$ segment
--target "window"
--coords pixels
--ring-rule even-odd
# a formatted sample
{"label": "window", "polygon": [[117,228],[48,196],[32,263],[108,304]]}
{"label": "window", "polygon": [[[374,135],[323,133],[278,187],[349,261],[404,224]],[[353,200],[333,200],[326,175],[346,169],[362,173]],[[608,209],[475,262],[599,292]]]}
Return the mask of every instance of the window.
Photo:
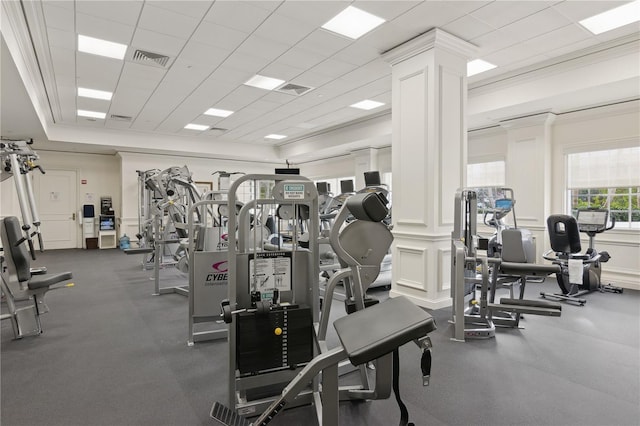
{"label": "window", "polygon": [[485,162],[469,164],[467,166],[467,187],[471,187],[475,188],[486,187],[505,186],[505,161],[500,161]]}
{"label": "window", "polygon": [[616,227],[625,228],[640,228],[640,171],[640,147],[627,148],[569,154],[567,159],[568,173],[568,204],[571,214],[576,215],[577,209],[591,207],[608,209],[611,217],[616,219]]}

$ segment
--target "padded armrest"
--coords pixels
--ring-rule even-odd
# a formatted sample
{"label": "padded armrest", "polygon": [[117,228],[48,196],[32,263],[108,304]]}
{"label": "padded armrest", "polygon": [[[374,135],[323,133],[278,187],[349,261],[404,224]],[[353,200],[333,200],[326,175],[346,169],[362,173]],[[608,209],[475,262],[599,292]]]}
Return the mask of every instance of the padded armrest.
{"label": "padded armrest", "polygon": [[544,275],[545,276],[554,273],[560,273],[561,269],[559,265],[555,264],[551,265],[536,264],[524,263],[502,262],[500,265],[500,272],[507,274],[524,274],[532,276]]}
{"label": "padded armrest", "polygon": [[337,334],[350,360],[353,365],[360,365],[392,352],[396,348],[412,340],[423,337],[437,328],[432,316],[410,301],[404,295],[386,301],[338,319],[334,323]]}
{"label": "padded armrest", "polygon": [[64,272],[59,274],[51,275],[40,275],[32,278],[28,283],[28,288],[32,290],[49,287],[55,284],[66,281],[71,280],[73,276],[71,272]]}

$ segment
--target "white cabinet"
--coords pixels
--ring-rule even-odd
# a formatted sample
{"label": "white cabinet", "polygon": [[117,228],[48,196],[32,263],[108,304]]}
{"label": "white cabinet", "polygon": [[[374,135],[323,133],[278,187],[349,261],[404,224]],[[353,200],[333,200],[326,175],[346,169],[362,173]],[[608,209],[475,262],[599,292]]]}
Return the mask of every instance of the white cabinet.
{"label": "white cabinet", "polygon": [[116,248],[117,244],[116,231],[114,230],[99,230],[99,236],[98,245],[100,249],[107,249]]}

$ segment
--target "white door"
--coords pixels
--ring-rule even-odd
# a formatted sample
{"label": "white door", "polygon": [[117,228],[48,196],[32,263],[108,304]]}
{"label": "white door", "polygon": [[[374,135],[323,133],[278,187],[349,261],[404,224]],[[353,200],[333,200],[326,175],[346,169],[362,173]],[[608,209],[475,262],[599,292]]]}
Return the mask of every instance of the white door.
{"label": "white door", "polygon": [[41,222],[41,231],[45,250],[54,249],[77,248],[77,223],[76,212],[77,208],[76,193],[76,172],[67,170],[47,170],[44,175],[36,171],[30,173],[34,178],[33,182],[35,199]]}

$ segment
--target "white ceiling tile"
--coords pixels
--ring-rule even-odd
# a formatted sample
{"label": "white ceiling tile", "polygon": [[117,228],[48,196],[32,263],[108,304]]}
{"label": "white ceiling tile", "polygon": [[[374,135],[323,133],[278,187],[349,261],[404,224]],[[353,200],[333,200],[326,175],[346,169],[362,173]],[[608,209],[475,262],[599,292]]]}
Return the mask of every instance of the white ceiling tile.
{"label": "white ceiling tile", "polygon": [[291,18],[297,21],[304,22],[317,28],[323,25],[349,5],[343,1],[335,1],[327,0],[325,1],[286,1],[282,3],[275,13],[284,16]]}
{"label": "white ceiling tile", "polygon": [[236,52],[229,56],[223,63],[226,68],[247,71],[251,72],[255,75],[257,73],[271,61],[270,59],[258,57]]}
{"label": "white ceiling tile", "polygon": [[280,42],[292,46],[315,30],[315,27],[307,23],[299,21],[274,13],[263,21],[259,27],[255,30],[254,34],[260,37]]}
{"label": "white ceiling tile", "polygon": [[533,14],[549,7],[558,1],[495,1],[481,8],[471,12],[472,16],[480,20],[497,29]]}
{"label": "white ceiling tile", "polygon": [[43,11],[46,24],[47,27],[55,28],[66,31],[74,30],[75,26],[75,20],[74,11],[71,9],[61,7],[57,7],[57,5],[49,4],[49,2],[43,2]]}
{"label": "white ceiling tile", "polygon": [[59,7],[67,9],[74,11],[75,9],[75,2],[71,0],[47,0],[46,3],[52,6]]}
{"label": "white ceiling tile", "polygon": [[74,1],[77,13],[86,14],[103,19],[121,23],[126,25],[135,26],[144,2],[142,0],[136,1],[106,1]]}
{"label": "white ceiling tile", "polygon": [[114,114],[118,115],[131,116],[135,119],[139,112],[152,94],[152,90],[146,89],[127,87],[119,87],[114,94],[111,103],[109,114]]}
{"label": "white ceiling tile", "polygon": [[407,1],[403,0],[389,1],[356,0],[353,4],[353,6],[377,16],[386,20],[386,21],[390,21],[404,13],[409,11],[421,3],[421,1]]}
{"label": "white ceiling tile", "polygon": [[310,71],[327,76],[332,77],[338,77],[352,71],[358,67],[353,64],[335,59],[330,58],[313,67]]}
{"label": "white ceiling tile", "polygon": [[562,27],[568,25],[571,21],[552,8],[548,8],[508,25],[500,29],[509,37],[518,42],[530,39]]}
{"label": "white ceiling tile", "polygon": [[[291,102],[298,97],[288,94],[272,91],[271,91],[262,98],[262,100],[270,102],[281,105]],[[301,84],[298,82],[294,81],[293,84]],[[307,95],[302,95],[305,96]]]}
{"label": "white ceiling tile", "polygon": [[216,1],[205,16],[204,20],[246,32],[251,33],[271,14],[271,11],[251,4],[247,2],[235,1]]}
{"label": "white ceiling tile", "polygon": [[75,86],[76,69],[75,68],[75,51],[73,50],[52,46],[50,49],[52,60],[56,77],[56,81],[62,85],[66,84],[69,80],[73,81],[73,85]]}
{"label": "white ceiling tile", "polygon": [[176,13],[169,10],[154,6],[155,3],[146,3],[143,9],[137,27],[183,39],[189,38],[200,21],[200,19]]}
{"label": "white ceiling tile", "polygon": [[529,57],[538,55],[538,52],[530,47],[519,44],[498,51],[484,57],[482,59],[499,67],[504,67],[510,64],[525,60]]}
{"label": "white ceiling tile", "polygon": [[276,60],[265,67],[260,71],[263,75],[272,76],[280,76],[279,78],[283,79],[286,81],[293,79],[306,71],[302,68],[299,68],[287,65],[281,63]]}
{"label": "white ceiling tile", "polygon": [[297,48],[316,53],[325,57],[329,57],[352,44],[353,40],[341,36],[323,29],[317,29],[311,33],[303,40],[296,45]]}
{"label": "white ceiling tile", "polygon": [[186,39],[182,39],[167,35],[151,31],[145,29],[137,28],[135,32],[131,45],[136,48],[151,52],[163,54],[169,56],[175,56],[179,53],[186,43]]}
{"label": "white ceiling tile", "polygon": [[478,53],[476,57],[481,58],[486,55],[505,48],[514,45],[516,42],[499,30],[495,30],[475,38],[469,41],[478,47]]}
{"label": "white ceiling tile", "polygon": [[118,60],[80,52],[76,52],[76,73],[78,86],[83,87],[94,88],[100,90],[113,91],[117,85],[124,62]]}
{"label": "white ceiling tile", "polygon": [[153,2],[153,6],[165,9],[172,12],[197,18],[202,18],[206,14],[213,2],[208,0],[198,0],[194,1],[190,0],[182,0],[178,1],[157,1]]}
{"label": "white ceiling tile", "polygon": [[467,0],[465,1],[456,0],[448,2],[449,6],[453,8],[457,11],[461,13],[469,14],[491,3],[496,2],[493,0]]}
{"label": "white ceiling tile", "polygon": [[129,62],[125,62],[119,82],[117,87],[126,90],[134,89],[147,90],[151,91],[157,87],[157,86],[164,77],[166,70],[161,68],[154,67],[146,65]]}
{"label": "white ceiling tile", "polygon": [[532,47],[540,53],[546,53],[577,42],[591,39],[592,38],[589,32],[577,24],[570,24],[566,26],[526,41],[524,44]]}
{"label": "white ceiling tile", "polygon": [[351,82],[355,85],[363,85],[367,83],[383,77],[389,77],[389,86],[391,82],[390,78],[391,74],[391,66],[381,59],[379,60],[373,61],[346,74],[340,77],[341,80]]}
{"label": "white ceiling tile", "polygon": [[211,22],[202,21],[193,34],[191,40],[229,50],[235,50],[249,35],[248,33]]}
{"label": "white ceiling tile", "polygon": [[453,8],[450,4],[457,3],[452,1],[448,2],[444,1],[425,1],[409,11],[401,15],[393,20],[394,24],[405,29],[419,34],[435,27],[442,27],[452,21],[464,15],[464,13]]}
{"label": "white ceiling tile", "polygon": [[365,35],[356,42],[359,44],[365,44],[374,47],[379,52],[383,52],[393,48],[411,39],[420,34],[420,32],[399,26],[393,22],[387,22]]}
{"label": "white ceiling tile", "polygon": [[56,28],[50,27],[47,30],[47,37],[49,41],[49,45],[55,47],[63,48],[69,50],[75,50],[76,42],[76,35],[74,31],[70,31],[60,30]]}
{"label": "white ceiling tile", "polygon": [[306,86],[317,88],[333,80],[336,77],[329,76],[311,71],[307,71],[299,75],[295,80],[296,84],[300,84]]}
{"label": "white ceiling tile", "polygon": [[310,68],[323,61],[325,58],[323,55],[312,52],[294,47],[285,53],[277,59],[278,62],[286,65],[290,65],[295,67],[306,68]]}
{"label": "white ceiling tile", "polygon": [[443,29],[452,34],[464,40],[470,40],[493,31],[493,28],[487,24],[477,19],[470,15],[466,15],[444,26]]}
{"label": "white ceiling tile", "polygon": [[576,22],[616,7],[629,2],[627,1],[605,0],[603,1],[591,0],[593,1],[566,1],[560,2],[554,5],[553,8],[568,18]]}
{"label": "white ceiling tile", "polygon": [[363,65],[380,57],[380,53],[376,48],[360,43],[355,43],[335,54],[332,58],[342,61],[359,66]]}
{"label": "white ceiling tile", "polygon": [[274,41],[253,35],[249,36],[236,51],[236,53],[242,53],[250,56],[254,56],[266,59],[270,62],[274,60],[290,49],[290,45]]}
{"label": "white ceiling tile", "polygon": [[184,47],[178,59],[189,63],[207,67],[212,71],[226,59],[230,55],[231,51],[208,45],[192,40],[190,40]]}
{"label": "white ceiling tile", "polygon": [[113,22],[89,15],[77,13],[76,16],[76,33],[113,42],[129,45],[134,31],[135,27]]}

